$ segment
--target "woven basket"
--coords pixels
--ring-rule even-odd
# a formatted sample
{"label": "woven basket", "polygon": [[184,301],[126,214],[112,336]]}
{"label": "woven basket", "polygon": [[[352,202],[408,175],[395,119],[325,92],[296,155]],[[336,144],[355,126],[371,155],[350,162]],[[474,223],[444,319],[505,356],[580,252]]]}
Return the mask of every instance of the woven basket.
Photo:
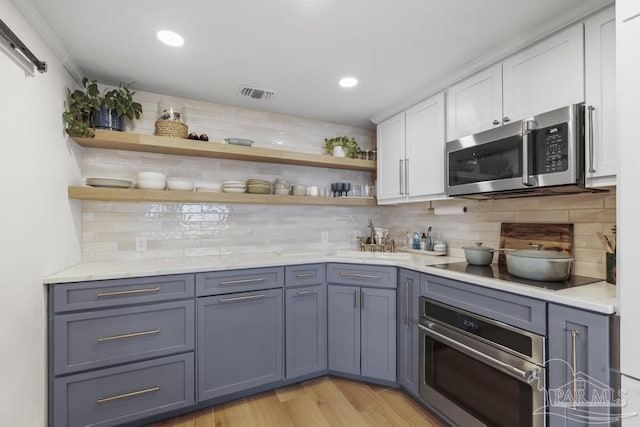
{"label": "woven basket", "polygon": [[155,123],[155,135],[162,136],[167,136],[181,138],[187,138],[188,132],[188,126],[184,123],[180,121],[174,120],[157,120]]}

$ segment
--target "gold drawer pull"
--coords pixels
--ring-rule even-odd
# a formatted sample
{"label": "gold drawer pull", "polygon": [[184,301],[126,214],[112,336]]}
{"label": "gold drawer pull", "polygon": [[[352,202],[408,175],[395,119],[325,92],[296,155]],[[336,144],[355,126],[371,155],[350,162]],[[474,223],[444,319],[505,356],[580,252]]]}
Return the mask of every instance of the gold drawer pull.
{"label": "gold drawer pull", "polygon": [[105,398],[100,398],[95,401],[99,404],[106,403],[111,401],[137,396],[161,390],[160,389],[160,385],[155,385],[157,386],[145,389],[127,393],[114,396]]}
{"label": "gold drawer pull", "polygon": [[101,292],[97,294],[97,297],[106,297],[135,294],[148,293],[149,293],[161,291],[159,287],[155,287],[157,288],[140,289],[121,291],[105,292]]}
{"label": "gold drawer pull", "polygon": [[244,279],[238,280],[222,281],[218,283],[221,285],[233,285],[250,283],[263,282],[265,281],[265,278],[255,278],[253,279]]}
{"label": "gold drawer pull", "polygon": [[304,291],[299,291],[298,290],[297,295],[302,296],[307,295],[316,294],[316,291],[314,290],[306,290]]}
{"label": "gold drawer pull", "polygon": [[314,273],[300,273],[295,275],[297,276],[295,277],[300,278],[310,277],[314,277],[317,275]]}
{"label": "gold drawer pull", "polygon": [[367,275],[363,274],[347,273],[340,273],[340,276],[343,277],[366,278],[364,279],[374,279],[378,280],[381,279],[381,276]]}
{"label": "gold drawer pull", "polygon": [[128,338],[144,336],[158,334],[160,333],[160,329],[156,329],[154,330],[144,331],[119,335],[103,337],[99,337],[97,340],[98,343]]}
{"label": "gold drawer pull", "polygon": [[226,298],[221,298],[220,297],[219,302],[223,303],[230,302],[245,301],[252,300],[261,299],[265,298],[265,294],[258,294],[256,295],[244,296],[240,297]]}

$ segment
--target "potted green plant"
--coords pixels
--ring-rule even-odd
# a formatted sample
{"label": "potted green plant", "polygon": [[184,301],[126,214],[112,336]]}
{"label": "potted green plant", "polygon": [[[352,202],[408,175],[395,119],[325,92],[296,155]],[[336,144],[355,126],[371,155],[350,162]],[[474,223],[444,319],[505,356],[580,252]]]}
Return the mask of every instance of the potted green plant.
{"label": "potted green plant", "polygon": [[327,153],[331,154],[337,157],[348,157],[355,158],[360,151],[360,147],[354,137],[340,136],[342,137],[326,138],[324,140],[324,147]]}
{"label": "potted green plant", "polygon": [[140,118],[142,111],[142,105],[133,99],[134,91],[129,90],[128,86],[121,85],[117,88],[101,93],[95,80],[91,81],[84,76],[82,83],[84,90],[78,89],[72,91],[67,88],[67,110],[62,115],[67,124],[66,131],[70,136],[94,137],[94,128],[123,131],[123,117],[125,116],[132,120]]}

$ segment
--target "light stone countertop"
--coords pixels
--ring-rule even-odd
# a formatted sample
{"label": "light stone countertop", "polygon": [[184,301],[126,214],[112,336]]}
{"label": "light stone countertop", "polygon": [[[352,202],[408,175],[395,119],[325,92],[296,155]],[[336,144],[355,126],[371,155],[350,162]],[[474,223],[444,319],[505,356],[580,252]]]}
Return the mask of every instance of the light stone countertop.
{"label": "light stone countertop", "polygon": [[389,265],[444,277],[547,301],[605,314],[616,313],[616,286],[602,281],[563,290],[555,291],[519,284],[512,282],[441,269],[436,265],[465,260],[457,257],[420,255],[411,253],[370,253],[351,251],[323,251],[302,253],[270,253],[183,258],[179,259],[159,259],[120,261],[83,262],[44,278],[44,284],[53,284],[124,278],[251,268],[333,262],[380,265]]}

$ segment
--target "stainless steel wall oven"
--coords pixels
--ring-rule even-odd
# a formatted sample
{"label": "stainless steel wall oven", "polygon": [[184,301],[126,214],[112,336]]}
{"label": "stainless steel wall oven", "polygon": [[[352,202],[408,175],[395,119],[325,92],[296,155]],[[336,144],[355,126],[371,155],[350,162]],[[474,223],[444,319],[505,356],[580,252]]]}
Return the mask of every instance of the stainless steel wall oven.
{"label": "stainless steel wall oven", "polygon": [[420,398],[454,423],[463,426],[501,426],[540,427],[546,425],[545,406],[545,337],[460,309],[421,296],[420,301]]}

